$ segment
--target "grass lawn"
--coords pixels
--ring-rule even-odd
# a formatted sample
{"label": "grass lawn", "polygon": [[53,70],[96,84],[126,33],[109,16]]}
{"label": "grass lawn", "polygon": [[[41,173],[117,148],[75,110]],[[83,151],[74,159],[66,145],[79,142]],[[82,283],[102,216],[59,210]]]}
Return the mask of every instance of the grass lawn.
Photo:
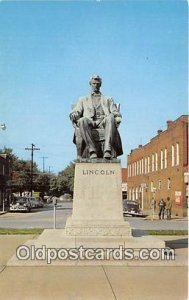
{"label": "grass lawn", "polygon": [[169,235],[169,236],[173,235],[177,236],[188,235],[188,230],[146,230],[147,233],[151,235]]}
{"label": "grass lawn", "polygon": [[13,235],[20,234],[18,235],[31,234],[40,234],[42,233],[44,229],[37,228],[25,229],[8,228],[0,228],[0,235]]}

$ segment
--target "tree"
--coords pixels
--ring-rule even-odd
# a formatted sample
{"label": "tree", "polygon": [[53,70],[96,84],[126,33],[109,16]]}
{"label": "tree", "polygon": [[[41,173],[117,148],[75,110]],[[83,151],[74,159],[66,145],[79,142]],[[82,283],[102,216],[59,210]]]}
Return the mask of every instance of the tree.
{"label": "tree", "polygon": [[[10,157],[12,165],[12,178],[9,182],[9,187],[11,187],[13,193],[14,192],[23,192],[24,190],[28,190],[30,189],[31,179],[31,162],[28,160],[19,159],[13,152],[13,149],[4,147],[3,149],[0,149],[0,154],[8,154]],[[39,171],[35,162],[33,165],[33,170],[34,174],[38,174],[40,172]]]}
{"label": "tree", "polygon": [[75,165],[72,161],[63,171],[59,172],[58,176],[57,177],[57,183],[56,181],[57,186],[57,190],[59,195],[66,193],[73,193],[74,183],[74,179]]}
{"label": "tree", "polygon": [[59,194],[57,183],[57,176],[51,176],[50,179],[50,188],[49,193],[50,195],[54,195],[58,196]]}
{"label": "tree", "polygon": [[35,190],[41,192],[42,196],[49,193],[50,185],[49,174],[45,173],[39,173],[37,177],[34,180],[34,184]]}

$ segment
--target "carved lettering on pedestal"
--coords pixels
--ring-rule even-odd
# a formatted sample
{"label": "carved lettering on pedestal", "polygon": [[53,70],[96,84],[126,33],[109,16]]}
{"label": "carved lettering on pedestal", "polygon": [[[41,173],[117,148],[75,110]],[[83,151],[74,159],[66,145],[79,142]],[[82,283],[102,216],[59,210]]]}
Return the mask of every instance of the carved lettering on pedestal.
{"label": "carved lettering on pedestal", "polygon": [[82,175],[113,175],[115,174],[115,170],[109,170],[101,169],[97,169],[89,170],[85,169],[82,171]]}

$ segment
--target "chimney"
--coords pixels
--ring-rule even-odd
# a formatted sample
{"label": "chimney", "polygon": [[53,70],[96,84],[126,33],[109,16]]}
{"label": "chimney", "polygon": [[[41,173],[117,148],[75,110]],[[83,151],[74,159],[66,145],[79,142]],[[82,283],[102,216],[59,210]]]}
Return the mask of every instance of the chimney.
{"label": "chimney", "polygon": [[159,129],[157,132],[158,136],[161,132],[162,133],[163,130]]}
{"label": "chimney", "polygon": [[142,144],[139,144],[138,148],[142,148]]}
{"label": "chimney", "polygon": [[173,122],[172,120],[168,120],[167,123],[167,128],[168,130],[171,126]]}

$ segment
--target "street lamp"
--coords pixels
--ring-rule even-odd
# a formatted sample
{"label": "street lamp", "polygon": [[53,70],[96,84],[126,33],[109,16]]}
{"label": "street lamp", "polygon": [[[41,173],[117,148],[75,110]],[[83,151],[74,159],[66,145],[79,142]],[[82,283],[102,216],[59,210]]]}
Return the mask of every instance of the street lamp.
{"label": "street lamp", "polygon": [[0,126],[2,130],[6,130],[6,125],[5,124],[1,124]]}

